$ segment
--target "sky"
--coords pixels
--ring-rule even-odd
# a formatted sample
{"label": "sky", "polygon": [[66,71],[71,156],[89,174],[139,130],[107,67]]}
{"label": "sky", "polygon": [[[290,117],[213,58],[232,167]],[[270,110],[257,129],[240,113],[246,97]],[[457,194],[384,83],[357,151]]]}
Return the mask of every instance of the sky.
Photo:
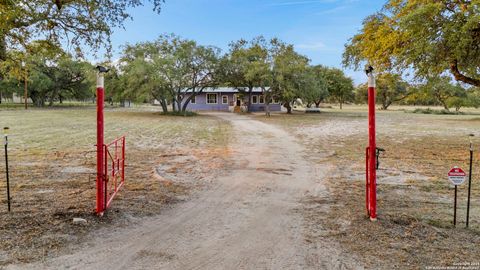
{"label": "sky", "polygon": [[[288,43],[293,44],[298,52],[310,58],[313,65],[320,64],[335,67],[342,68],[341,62],[344,45],[351,37],[361,29],[363,19],[381,9],[385,1],[381,0],[166,0],[160,14],[153,12],[150,4],[129,10],[134,20],[125,22],[124,29],[116,29],[112,37],[112,43],[114,50],[114,56],[118,57],[121,51],[120,47],[126,43],[133,44],[137,42],[154,40],[160,35],[166,33],[174,33],[184,38],[196,40],[199,44],[216,46],[227,52],[229,42],[242,38],[248,40],[261,34],[267,38],[276,37]],[[364,82],[366,78],[363,72],[346,69],[345,73],[353,79],[356,84]]]}

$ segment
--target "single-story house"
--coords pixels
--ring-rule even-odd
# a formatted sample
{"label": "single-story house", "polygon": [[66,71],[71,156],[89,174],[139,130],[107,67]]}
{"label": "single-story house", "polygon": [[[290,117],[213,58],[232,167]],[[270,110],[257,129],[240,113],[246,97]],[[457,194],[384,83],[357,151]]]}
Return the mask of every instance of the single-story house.
{"label": "single-story house", "polygon": [[[250,101],[248,91],[241,91],[235,88],[227,87],[219,87],[217,88],[206,88],[199,94],[192,98],[190,102],[187,106],[187,110],[192,111],[246,111],[249,103],[250,105],[250,111],[265,111],[265,100],[261,88],[254,88],[252,91]],[[281,105],[275,98],[270,102],[269,107],[270,111],[281,111]],[[192,95],[187,92],[184,99],[185,100]]]}

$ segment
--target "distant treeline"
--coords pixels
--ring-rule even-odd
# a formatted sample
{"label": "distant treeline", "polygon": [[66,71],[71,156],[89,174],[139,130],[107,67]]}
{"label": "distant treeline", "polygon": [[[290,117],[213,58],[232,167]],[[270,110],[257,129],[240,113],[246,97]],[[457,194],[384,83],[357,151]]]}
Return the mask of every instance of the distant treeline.
{"label": "distant treeline", "polygon": [[[343,103],[367,103],[367,86],[363,84],[354,87],[352,80],[346,76],[342,70],[320,65],[312,66],[309,59],[295,51],[294,46],[277,39],[267,40],[260,36],[249,41],[241,40],[231,42],[228,51],[224,53],[217,47],[200,45],[193,41],[171,34],[161,36],[155,41],[126,45],[118,61],[100,63],[110,68],[105,80],[106,88],[106,101],[112,103],[129,101],[151,103],[155,100],[159,102],[163,111],[172,110],[185,111],[192,95],[186,95],[186,90],[195,95],[200,93],[207,87],[227,86],[236,88],[250,96],[254,87],[261,87],[266,98],[266,103],[273,99],[280,101],[290,113],[294,102],[300,99],[306,107],[314,106],[319,107],[321,102],[339,103],[341,108]],[[0,92],[4,100],[15,94],[23,96],[25,80],[27,80],[28,94],[35,106],[44,106],[67,100],[93,100],[95,96],[95,74],[94,65],[65,52],[59,47],[49,47],[40,42],[33,42],[29,48],[31,53],[13,50],[8,52],[10,61],[5,65],[7,75],[0,83]],[[465,106],[477,107],[480,103],[479,89],[474,87],[465,88],[458,84],[454,84],[449,76],[433,77],[418,83],[410,83],[402,79],[401,75],[385,72],[377,75],[377,101],[383,110],[394,104],[423,105],[442,105],[445,109],[454,108],[458,110]]]}

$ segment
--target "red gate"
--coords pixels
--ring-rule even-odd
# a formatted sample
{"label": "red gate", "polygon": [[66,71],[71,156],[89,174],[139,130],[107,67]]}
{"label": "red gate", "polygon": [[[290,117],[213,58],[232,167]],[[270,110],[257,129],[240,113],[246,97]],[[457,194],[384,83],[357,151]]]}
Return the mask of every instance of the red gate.
{"label": "red gate", "polygon": [[105,192],[104,201],[106,204],[104,210],[109,207],[114,197],[122,186],[123,186],[125,178],[125,136],[123,136],[104,146],[105,157],[104,160],[104,170],[105,168],[104,176],[104,194]]}

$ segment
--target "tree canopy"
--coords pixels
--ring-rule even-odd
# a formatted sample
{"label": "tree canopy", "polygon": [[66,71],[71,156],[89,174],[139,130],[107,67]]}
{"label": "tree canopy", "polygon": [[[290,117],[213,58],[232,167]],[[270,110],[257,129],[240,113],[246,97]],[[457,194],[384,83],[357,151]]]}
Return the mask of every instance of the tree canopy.
{"label": "tree canopy", "polygon": [[[45,40],[52,44],[58,45],[61,41],[65,41],[76,46],[78,52],[81,44],[85,44],[96,49],[103,45],[109,45],[110,37],[113,28],[122,26],[125,20],[131,17],[126,8],[141,6],[145,2],[140,0],[109,0],[95,1],[73,0],[0,0],[0,40],[0,61],[5,60],[6,54],[6,49],[21,46],[27,46],[32,40]],[[159,13],[163,0],[150,0],[153,4],[153,9]]]}
{"label": "tree canopy", "polygon": [[480,86],[480,0],[466,1],[408,0],[391,0],[386,3],[381,11],[366,18],[363,23],[363,28],[346,44],[343,56],[343,62],[345,66],[352,66],[358,69],[362,64],[367,62],[378,70],[404,72],[413,69],[416,76],[423,78],[438,76],[446,72],[450,72],[456,80],[474,86]]}
{"label": "tree canopy", "polygon": [[[126,46],[121,61],[121,65],[127,76],[134,82],[142,87],[135,89],[149,89],[150,95],[155,97],[162,105],[165,111],[167,99],[172,98],[172,110],[185,112],[189,102],[206,88],[215,86],[218,82],[216,78],[218,70],[220,54],[220,50],[215,47],[198,45],[195,41],[181,38],[174,35],[163,35],[153,42],[147,42]],[[187,92],[190,94],[187,98]]]}

